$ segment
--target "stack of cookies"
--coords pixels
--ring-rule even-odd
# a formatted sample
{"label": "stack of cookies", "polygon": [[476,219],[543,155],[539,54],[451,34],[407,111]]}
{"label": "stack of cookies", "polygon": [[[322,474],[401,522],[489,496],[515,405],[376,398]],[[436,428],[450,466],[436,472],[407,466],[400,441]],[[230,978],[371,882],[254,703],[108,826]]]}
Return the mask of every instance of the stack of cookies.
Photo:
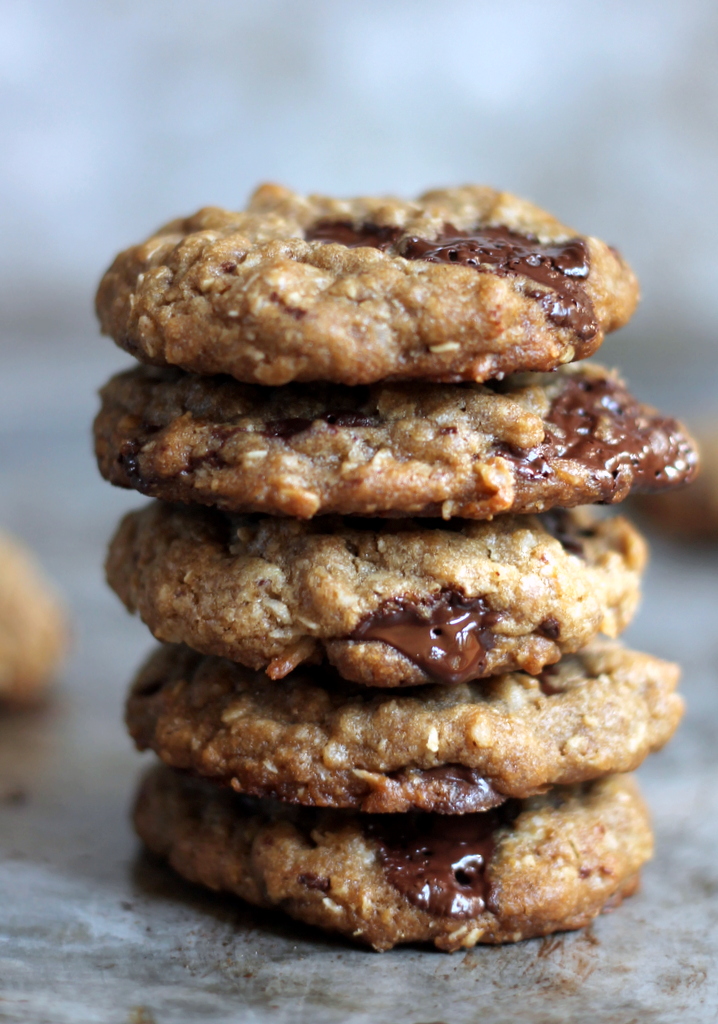
{"label": "stack of cookies", "polygon": [[595,238],[581,237],[527,202],[482,186],[431,192],[417,200],[304,198],[276,186],[262,186],[240,214],[212,208],[174,223],[118,257],[101,282],[97,305],[103,329],[143,363],[106,384],[95,429],[98,464],[107,480],[157,499],[125,518],[111,543],[107,566],[109,584],[162,642],[133,683],[127,706],[127,725],[139,749],[154,749],[163,763],[144,778],[134,819],[143,841],[187,878],[386,950],[399,942],[430,941],[445,951],[580,927],[634,891],[653,844],[647,815],[630,772],[671,737],[681,716],[676,667],[615,642],[635,612],[646,555],[643,539],[624,518],[601,516],[575,506],[621,502],[633,489],[663,489],[691,480],[697,465],[695,445],[679,424],[638,403],[613,371],[573,361],[592,355],[607,332],[626,323],[638,299],[635,277],[616,251]]}

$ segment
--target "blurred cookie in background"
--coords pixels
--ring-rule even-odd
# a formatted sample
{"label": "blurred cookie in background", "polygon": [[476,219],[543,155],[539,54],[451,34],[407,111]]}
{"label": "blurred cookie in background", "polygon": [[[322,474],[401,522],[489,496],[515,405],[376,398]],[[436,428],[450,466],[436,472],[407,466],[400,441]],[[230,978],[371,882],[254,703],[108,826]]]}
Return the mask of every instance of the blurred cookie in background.
{"label": "blurred cookie in background", "polygon": [[676,490],[659,494],[644,494],[634,499],[634,508],[647,522],[656,531],[682,541],[697,542],[718,541],[718,420],[701,423],[693,432],[698,442],[701,455],[701,468],[697,479],[689,485]]}
{"label": "blurred cookie in background", "polygon": [[68,643],[68,625],[59,600],[37,566],[32,554],[14,538],[0,531],[0,707],[33,705],[41,699],[58,667]]}

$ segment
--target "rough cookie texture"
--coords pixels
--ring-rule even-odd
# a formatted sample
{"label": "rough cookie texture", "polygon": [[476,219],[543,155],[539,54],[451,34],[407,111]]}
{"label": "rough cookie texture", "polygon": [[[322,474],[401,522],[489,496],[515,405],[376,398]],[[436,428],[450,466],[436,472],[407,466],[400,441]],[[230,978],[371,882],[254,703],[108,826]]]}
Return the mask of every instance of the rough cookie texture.
{"label": "rough cookie texture", "polygon": [[552,507],[624,500],[630,490],[667,488],[691,479],[698,463],[694,444],[681,425],[637,403],[614,373],[590,364],[563,368],[554,374],[521,374],[491,388],[483,385],[381,384],[368,389],[316,384],[267,389],[238,383],[226,377],[199,377],[174,369],[139,367],[113,378],[102,391],[103,406],[95,422],[96,451],[101,472],[111,482],[164,500],[206,504],[236,512],[262,512],[308,518],[318,514],[457,516],[481,519],[505,512],[539,512]]}
{"label": "rough cookie texture", "polygon": [[158,639],[184,643],[204,653],[224,656],[280,679],[302,662],[326,654],[344,678],[368,685],[395,686],[439,681],[458,682],[519,668],[535,673],[565,653],[579,649],[600,631],[614,637],[625,627],[635,610],[646,553],[642,538],[624,519],[597,520],[583,510],[532,516],[502,516],[491,522],[454,521],[436,526],[410,520],[345,520],[326,517],[308,522],[270,518],[237,520],[209,509],[174,506],[156,502],[125,517],[112,541],[106,566],[108,581],[129,609],[136,610]]}
{"label": "rough cookie texture", "polygon": [[42,696],[65,651],[67,639],[67,629],[64,615],[50,586],[41,574],[29,552],[14,539],[0,532],[0,704],[24,705],[33,703]]}
{"label": "rough cookie texture", "polygon": [[649,520],[657,531],[680,540],[692,542],[718,541],[718,424],[704,425],[697,435],[701,454],[701,471],[696,483],[673,494],[646,495],[637,500],[636,509]]}
{"label": "rough cookie texture", "polygon": [[[444,862],[429,854],[424,867],[431,898],[422,900],[402,878],[401,867],[416,871],[407,858],[408,843],[394,837],[383,841],[384,826],[371,817],[344,811],[314,811],[244,797],[161,766],[150,772],[141,785],[134,813],[135,828],[145,843],[183,876],[217,891],[231,892],[260,907],[280,907],[294,918],[351,937],[382,951],[406,942],[432,942],[442,950],[453,951],[480,943],[501,943],[580,927],[637,889],[639,868],[652,856],[652,837],[646,809],[631,777],[618,776],[528,799],[487,829],[481,814],[458,821],[464,835],[481,837],[452,847],[438,839]],[[430,814],[399,824],[395,815],[389,821],[417,835],[443,835]]]}
{"label": "rough cookie texture", "polygon": [[610,773],[630,771],[670,739],[680,720],[684,703],[675,692],[679,673],[676,666],[604,641],[567,656],[538,678],[519,672],[453,687],[437,686],[395,694],[347,685],[324,666],[301,667],[280,683],[226,660],[201,655],[183,646],[165,645],[154,653],[140,672],[128,697],[126,720],[138,748],[152,748],[166,764],[229,783],[238,791],[308,805],[356,808],[366,812],[396,813],[415,808],[447,814],[462,814],[496,805],[505,797],[523,798],[544,791],[548,785],[578,783]]}
{"label": "rough cookie texture", "polygon": [[[548,214],[515,196],[478,186],[428,192],[412,203],[392,198],[332,199],[320,196],[302,197],[276,185],[264,185],[256,191],[244,213],[209,207],[188,218],[172,221],[147,241],[120,254],[102,280],[96,300],[102,330],[142,361],[208,374],[227,373],[242,381],[274,386],[293,381],[324,380],[353,385],[387,379],[486,380],[519,370],[548,370],[597,350],[605,333],[626,324],[636,305],[638,290],[634,275],[616,251],[597,239],[580,237]],[[479,248],[466,237],[482,233]]]}

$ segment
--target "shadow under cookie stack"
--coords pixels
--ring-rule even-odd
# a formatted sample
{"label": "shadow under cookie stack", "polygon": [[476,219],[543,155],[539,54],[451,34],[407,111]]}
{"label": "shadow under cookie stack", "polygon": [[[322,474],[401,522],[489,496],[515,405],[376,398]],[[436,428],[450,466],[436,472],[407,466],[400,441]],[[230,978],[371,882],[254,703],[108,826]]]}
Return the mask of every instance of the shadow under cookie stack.
{"label": "shadow under cookie stack", "polygon": [[581,362],[630,317],[638,297],[635,277],[616,251],[594,238],[581,237],[527,202],[482,186],[431,192],[417,200],[304,198],[270,184],[257,190],[244,213],[207,208],[119,255],[101,283],[97,303],[102,329],[143,363],[107,383],[94,429],[100,470],[109,481],[157,499],[125,517],[111,543],[107,564],[109,584],[162,643],[140,672],[127,699],[127,725],[139,749],[153,749],[163,762],[144,778],[135,807],[135,825],[144,842],[186,878],[385,950],[398,943],[429,941],[447,951],[581,927],[634,891],[653,844],[647,814],[630,772],[671,737],[681,716],[677,666],[625,649],[615,639],[634,616],[646,554],[644,540],[627,521],[576,506],[623,501],[630,491],[667,488],[691,480],[697,468],[696,447],[681,425],[636,402],[613,371]]}

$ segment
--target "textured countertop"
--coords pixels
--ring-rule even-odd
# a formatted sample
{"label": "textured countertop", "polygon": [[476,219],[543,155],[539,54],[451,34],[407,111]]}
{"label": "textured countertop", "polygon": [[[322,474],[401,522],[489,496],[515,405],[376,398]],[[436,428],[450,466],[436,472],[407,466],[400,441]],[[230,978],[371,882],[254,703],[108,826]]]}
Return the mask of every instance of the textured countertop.
{"label": "textured countertop", "polygon": [[657,857],[645,872],[642,893],[585,931],[501,948],[480,948],[451,956],[421,949],[399,949],[381,956],[193,887],[141,852],[128,824],[128,805],[144,760],[135,753],[121,726],[122,702],[128,679],[151,641],[142,624],[129,618],[102,582],[103,547],[121,511],[143,501],[101,483],[89,455],[88,424],[95,406],[93,391],[124,359],[105,342],[92,347],[38,343],[32,349],[14,344],[4,360],[0,391],[0,523],[31,542],[68,598],[75,626],[74,650],[51,704],[39,714],[0,717],[0,1021],[36,1024],[178,1024],[269,1021],[305,1024],[470,1024],[543,1024],[589,1020],[594,1024],[714,1021],[718,1013],[718,634],[717,551],[686,551],[656,542],[641,612],[628,637],[630,644],[682,662],[688,713],[675,741],[640,772],[657,831]]}

